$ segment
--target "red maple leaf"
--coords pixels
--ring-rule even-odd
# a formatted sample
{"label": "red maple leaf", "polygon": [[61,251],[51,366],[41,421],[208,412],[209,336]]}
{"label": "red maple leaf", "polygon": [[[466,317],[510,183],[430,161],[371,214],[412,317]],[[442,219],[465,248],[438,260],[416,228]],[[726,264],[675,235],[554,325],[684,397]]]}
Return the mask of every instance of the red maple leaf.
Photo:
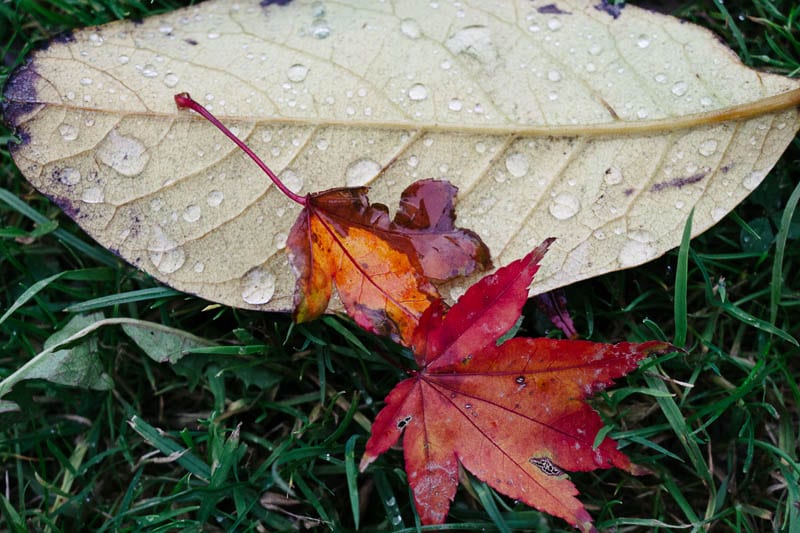
{"label": "red maple leaf", "polygon": [[458,463],[501,493],[556,516],[585,531],[594,530],[591,518],[576,496],[577,490],[564,471],[584,471],[615,466],[635,473],[635,467],[608,437],[596,448],[593,441],[604,423],[583,400],[637,367],[637,362],[651,353],[667,351],[672,347],[663,342],[605,344],[573,340],[514,338],[497,346],[498,339],[514,325],[528,296],[528,288],[550,241],[545,242],[530,254],[474,284],[448,312],[439,299],[424,312],[411,343],[419,369],[391,391],[375,421],[360,466],[362,471],[402,436],[406,470],[418,514],[424,524],[443,524],[458,484]]}
{"label": "red maple leaf", "polygon": [[327,309],[334,283],[345,309],[358,325],[369,331],[390,336],[397,341],[407,345],[421,315],[440,296],[431,281],[445,281],[491,267],[490,251],[475,232],[455,227],[454,198],[458,188],[445,181],[427,180],[415,182],[402,193],[399,208],[393,220],[389,220],[388,209],[382,204],[369,204],[366,187],[335,189],[301,196],[289,190],[266,164],[211,113],[184,92],[174,96],[178,108],[190,108],[217,127],[249,156],[287,197],[304,207],[286,240],[291,265],[297,276],[294,317],[298,323],[318,318]]}

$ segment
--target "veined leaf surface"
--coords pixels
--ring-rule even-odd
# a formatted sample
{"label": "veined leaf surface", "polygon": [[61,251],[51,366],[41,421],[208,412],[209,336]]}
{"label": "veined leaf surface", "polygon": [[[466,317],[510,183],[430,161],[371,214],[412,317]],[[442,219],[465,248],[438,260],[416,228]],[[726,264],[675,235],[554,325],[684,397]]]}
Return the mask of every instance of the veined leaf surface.
{"label": "veined leaf surface", "polygon": [[[546,237],[557,237],[540,271],[537,292],[650,260],[678,244],[688,211],[695,209],[693,230],[703,231],[726,214],[763,179],[798,129],[799,82],[747,69],[706,30],[627,5],[618,13],[596,8],[597,2],[519,0],[475,5],[419,2],[379,3],[355,0],[325,3],[296,0],[286,5],[214,1],[136,23],[125,22],[79,31],[41,51],[8,82],[4,115],[23,137],[13,156],[26,177],[101,243],[173,287],[230,305],[268,310],[290,310],[294,281],[283,248],[299,207],[286,200],[238,150],[210,126],[174,108],[173,93],[191,91],[240,134],[295,191],[304,193],[336,187],[370,185],[370,199],[391,205],[405,187],[419,178],[446,178],[459,187],[458,222],[482,235],[499,267],[517,258]],[[461,294],[465,281],[444,293]]]}

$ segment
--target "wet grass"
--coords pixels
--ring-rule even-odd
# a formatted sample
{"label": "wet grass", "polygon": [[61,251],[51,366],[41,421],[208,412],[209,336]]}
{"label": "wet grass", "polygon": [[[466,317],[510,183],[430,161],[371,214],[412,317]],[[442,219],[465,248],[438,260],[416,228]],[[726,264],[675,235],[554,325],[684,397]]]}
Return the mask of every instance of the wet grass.
{"label": "wet grass", "polygon": [[[308,528],[376,531],[417,529],[399,450],[390,451],[363,476],[355,473],[370,425],[386,394],[403,375],[386,360],[402,356],[394,346],[333,317],[296,327],[284,316],[219,307],[163,287],[98,246],[19,176],[4,145],[0,156],[0,256],[0,379],[6,378],[35,356],[54,333],[83,327],[72,319],[91,312],[92,341],[81,345],[98,365],[84,389],[35,380],[20,382],[4,398],[22,409],[0,414],[0,529],[11,531],[290,530]],[[613,470],[572,476],[600,529],[788,531],[800,530],[800,351],[789,337],[800,338],[800,217],[797,213],[799,142],[795,141],[761,187],[712,230],[645,266],[580,283],[566,290],[579,332],[601,341],[667,339],[685,345],[688,351],[655,359],[595,401],[613,435],[635,461],[650,468],[654,474],[635,477]],[[749,64],[796,76],[800,67],[800,8],[789,2],[696,2],[670,6],[676,13],[713,29]],[[144,17],[154,9],[150,2],[17,2],[0,3],[1,84],[25,53],[61,31],[123,17]],[[451,529],[562,530],[566,525],[504,498],[469,476],[457,494],[449,519]],[[193,352],[175,364],[155,363],[135,341],[137,329]],[[526,335],[546,334],[543,318],[531,308],[522,327]],[[0,128],[3,146],[13,133]],[[209,347],[194,336],[215,341]],[[162,2],[158,10],[180,4]]]}

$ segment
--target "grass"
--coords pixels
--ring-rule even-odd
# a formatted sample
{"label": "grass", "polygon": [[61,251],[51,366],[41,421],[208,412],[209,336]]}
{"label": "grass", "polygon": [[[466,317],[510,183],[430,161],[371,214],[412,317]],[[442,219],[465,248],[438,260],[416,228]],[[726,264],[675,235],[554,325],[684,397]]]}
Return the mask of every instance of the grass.
{"label": "grass", "polygon": [[[96,328],[88,340],[52,349],[96,361],[81,389],[33,379],[17,383],[4,400],[18,403],[21,412],[0,412],[0,531],[140,531],[199,530],[276,531],[308,528],[375,531],[418,529],[399,451],[391,451],[364,475],[355,473],[370,425],[386,394],[403,375],[383,358],[403,358],[397,348],[334,317],[295,327],[286,316],[218,307],[161,286],[96,245],[48,201],[33,192],[17,172],[4,146],[0,152],[0,186],[9,192],[0,199],[0,286],[4,314],[0,320],[0,380],[27,364],[58,331],[64,338],[84,327]],[[659,357],[597,399],[596,405],[632,459],[655,473],[635,478],[615,470],[572,475],[600,529],[672,530],[800,531],[800,351],[788,336],[800,337],[800,222],[797,214],[799,142],[795,141],[762,186],[716,227],[671,253],[641,268],[606,275],[566,289],[578,330],[593,340],[644,340],[658,338],[685,340],[688,352]],[[800,8],[787,1],[681,3],[674,12],[713,29],[748,63],[796,76],[800,71]],[[150,1],[37,2],[21,1],[0,3],[1,85],[24,54],[61,31],[123,17],[144,17],[154,11]],[[565,530],[565,524],[501,497],[483,483],[467,477],[453,503],[448,530]],[[542,319],[531,307],[521,329],[528,335],[545,334]],[[158,364],[145,353],[159,351],[163,358],[183,349],[193,352],[174,364]],[[73,319],[81,313],[98,313],[82,324]],[[12,132],[0,128],[0,140],[12,140]],[[170,9],[180,2],[162,2],[157,9]]]}

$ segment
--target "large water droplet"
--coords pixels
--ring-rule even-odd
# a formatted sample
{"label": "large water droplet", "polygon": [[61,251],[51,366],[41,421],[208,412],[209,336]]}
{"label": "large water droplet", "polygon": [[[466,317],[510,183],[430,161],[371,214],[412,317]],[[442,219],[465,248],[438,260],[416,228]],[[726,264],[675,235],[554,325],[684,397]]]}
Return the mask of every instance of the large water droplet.
{"label": "large water droplet", "polygon": [[346,168],[345,175],[347,186],[352,187],[362,186],[368,184],[378,173],[381,169],[381,165],[372,159],[363,158],[365,159],[359,159],[353,162]]}
{"label": "large water droplet", "polygon": [[758,171],[754,171],[745,177],[742,184],[746,189],[750,190],[754,190],[761,182],[766,175],[766,171],[760,170]]}
{"label": "large water droplet", "polygon": [[150,260],[159,271],[166,274],[173,273],[183,266],[185,259],[185,254],[183,250],[175,241],[168,237],[160,226],[154,226],[147,247]]}
{"label": "large water droplet", "polygon": [[144,145],[138,140],[132,137],[125,136],[118,134],[116,130],[111,130],[96,152],[97,157],[105,164],[124,176],[135,176],[141,173],[149,160],[149,155]]}
{"label": "large water droplet", "polygon": [[287,75],[289,81],[297,83],[305,80],[307,75],[309,71],[308,67],[302,64],[294,64],[288,68]]}
{"label": "large water droplet", "polygon": [[552,200],[548,208],[551,215],[558,220],[566,220],[576,215],[580,209],[580,202],[577,197],[569,193],[558,193]]}
{"label": "large water droplet", "polygon": [[81,176],[80,172],[76,169],[71,167],[67,167],[60,170],[58,178],[61,183],[70,186],[78,184],[81,180]]}
{"label": "large water droplet", "polygon": [[716,152],[718,144],[716,140],[712,139],[707,139],[700,144],[698,150],[701,155],[706,156],[711,156]]}
{"label": "large water droplet", "polygon": [[268,302],[274,294],[275,288],[275,276],[270,272],[261,267],[255,267],[246,273],[242,279],[240,284],[242,299],[247,303],[254,305],[264,304]]}
{"label": "large water droplet", "polygon": [[511,175],[518,178],[523,176],[529,172],[529,160],[526,154],[518,152],[513,152],[506,157],[505,162],[506,168]]}
{"label": "large water droplet", "polygon": [[417,21],[413,19],[404,19],[401,23],[400,27],[402,34],[411,39],[418,39],[421,35],[421,29]]}
{"label": "large water droplet", "polygon": [[64,123],[59,126],[59,132],[65,141],[70,141],[75,140],[78,136],[79,131],[77,127],[71,124]]}
{"label": "large water droplet", "polygon": [[418,83],[413,85],[408,91],[408,97],[413,101],[421,101],[426,99],[428,94],[427,89],[424,85]]}
{"label": "large water droplet", "polygon": [[285,249],[288,238],[288,234],[284,232],[277,232],[273,237],[273,244],[276,249],[280,250]]}
{"label": "large water droplet", "polygon": [[87,187],[83,192],[81,198],[84,203],[96,204],[104,202],[104,193],[102,189],[98,187]]}

